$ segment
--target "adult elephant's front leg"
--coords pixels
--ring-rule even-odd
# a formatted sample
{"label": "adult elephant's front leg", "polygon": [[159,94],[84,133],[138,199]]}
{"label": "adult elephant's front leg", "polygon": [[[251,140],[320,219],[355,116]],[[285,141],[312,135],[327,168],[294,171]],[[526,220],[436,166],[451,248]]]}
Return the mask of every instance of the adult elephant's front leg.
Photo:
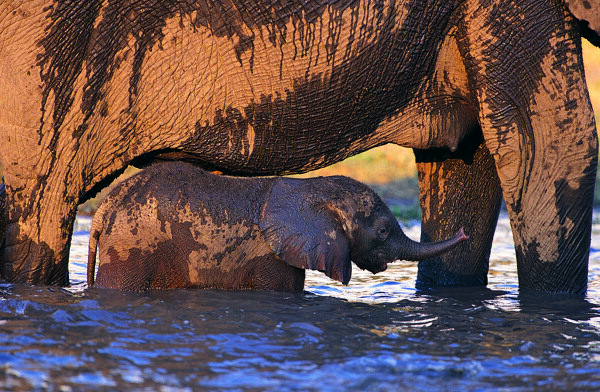
{"label": "adult elephant's front leg", "polygon": [[445,149],[415,150],[419,182],[422,217],[421,241],[434,241],[446,238],[462,226],[469,238],[464,244],[436,259],[419,262],[417,286],[422,288],[448,285],[471,286],[487,284],[488,263],[492,241],[498,217],[501,199],[501,190],[493,159],[485,146],[480,132],[474,132],[461,143],[458,150],[453,153]]}
{"label": "adult elephant's front leg", "polygon": [[61,180],[39,177],[37,185],[30,185],[23,187],[15,186],[8,176],[7,180],[8,212],[9,219],[4,245],[1,250],[0,257],[2,264],[1,274],[3,279],[13,282],[27,282],[39,284],[49,284],[68,285],[69,281],[68,272],[69,247],[77,205],[75,195],[79,189],[75,187],[71,188]]}
{"label": "adult elephant's front leg", "polygon": [[474,2],[472,8],[464,10],[464,26],[460,27],[459,48],[464,57],[471,84],[475,87],[479,103],[480,120],[487,146],[494,157],[511,221],[516,251],[520,287],[550,292],[584,293],[586,289],[591,227],[593,194],[598,152],[596,129],[584,79],[579,34],[576,23],[560,2],[537,2],[535,6],[524,3],[519,7],[500,1],[496,8],[481,8]]}

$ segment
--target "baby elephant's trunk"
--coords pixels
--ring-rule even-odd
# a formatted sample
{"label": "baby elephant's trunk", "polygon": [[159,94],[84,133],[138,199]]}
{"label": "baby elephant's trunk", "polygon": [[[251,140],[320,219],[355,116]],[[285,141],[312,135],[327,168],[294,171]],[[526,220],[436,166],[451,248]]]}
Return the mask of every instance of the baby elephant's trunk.
{"label": "baby elephant's trunk", "polygon": [[424,260],[434,258],[452,249],[461,242],[468,239],[462,228],[452,237],[443,241],[428,243],[420,243],[407,238],[406,237],[407,244],[401,248],[399,252],[400,254],[399,259],[405,260],[416,261]]}

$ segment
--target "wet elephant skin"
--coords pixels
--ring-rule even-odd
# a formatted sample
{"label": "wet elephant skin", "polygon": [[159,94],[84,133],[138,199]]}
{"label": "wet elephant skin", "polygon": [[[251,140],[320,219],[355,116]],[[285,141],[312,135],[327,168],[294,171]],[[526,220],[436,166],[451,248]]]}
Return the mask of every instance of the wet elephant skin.
{"label": "wet elephant skin", "polygon": [[[91,0],[76,5],[67,0],[5,1],[0,5],[0,138],[0,156],[6,184],[5,238],[0,254],[0,274],[5,281],[68,285],[68,251],[77,205],[89,198],[131,164],[142,166],[157,159],[187,160],[208,169],[248,176],[299,173],[325,166],[387,142],[417,149],[425,239],[442,240],[464,226],[471,238],[470,251],[452,252],[422,265],[423,283],[428,286],[485,284],[489,250],[497,216],[497,201],[503,195],[511,218],[521,287],[543,291],[584,293],[586,288],[593,191],[598,152],[596,128],[583,74],[581,36],[598,43],[599,14],[593,1],[530,0],[519,2],[484,0],[416,1],[298,1],[254,3],[250,1]],[[481,211],[485,219],[472,218]]]}
{"label": "wet elephant skin", "polygon": [[101,204],[94,218],[90,234],[88,269],[88,284],[93,286],[97,246],[99,251],[97,286],[136,291],[151,289],[186,288],[251,289],[299,292],[303,289],[305,269],[317,270],[345,284],[351,279],[351,259],[361,268],[375,273],[385,270],[388,263],[398,259],[419,260],[444,253],[467,239],[462,231],[449,240],[437,243],[419,244],[406,237],[389,209],[370,188],[350,178],[340,176],[305,179],[279,178],[243,178],[211,174],[189,163],[167,162],[155,164],[117,185]]}

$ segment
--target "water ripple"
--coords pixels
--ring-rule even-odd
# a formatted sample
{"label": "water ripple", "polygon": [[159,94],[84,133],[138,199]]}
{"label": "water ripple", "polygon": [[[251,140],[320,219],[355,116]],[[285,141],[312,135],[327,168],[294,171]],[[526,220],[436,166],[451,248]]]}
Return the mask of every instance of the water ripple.
{"label": "water ripple", "polygon": [[[66,289],[0,283],[0,383],[3,390],[228,390],[300,391],[393,390],[429,391],[438,390],[600,390],[600,224],[593,225],[588,294],[585,298],[543,296],[520,293],[508,217],[502,215],[495,235],[487,287],[443,288],[424,292],[415,289],[416,263],[403,261],[393,262],[385,272],[376,275],[354,268],[351,283],[346,287],[317,272],[308,272],[304,295],[263,292],[230,292],[203,290],[178,290],[141,293],[124,293],[112,290],[87,289],[85,282],[89,218],[77,218],[71,250],[70,271],[72,286]],[[405,231],[414,239],[419,239],[419,225],[409,225]]]}

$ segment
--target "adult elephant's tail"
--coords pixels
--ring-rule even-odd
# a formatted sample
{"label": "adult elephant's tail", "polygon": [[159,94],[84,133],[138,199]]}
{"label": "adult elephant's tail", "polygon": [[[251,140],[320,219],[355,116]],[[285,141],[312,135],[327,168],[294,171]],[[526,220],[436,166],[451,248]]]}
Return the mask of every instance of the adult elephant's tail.
{"label": "adult elephant's tail", "polygon": [[87,276],[88,287],[92,287],[94,284],[94,280],[96,261],[96,256],[99,239],[104,227],[104,216],[106,209],[107,203],[101,203],[99,207],[94,215],[90,232],[89,244],[88,253]]}
{"label": "adult elephant's tail", "polygon": [[585,38],[595,46],[600,47],[600,0],[564,0],[570,12],[578,19],[579,23],[581,36]]}

